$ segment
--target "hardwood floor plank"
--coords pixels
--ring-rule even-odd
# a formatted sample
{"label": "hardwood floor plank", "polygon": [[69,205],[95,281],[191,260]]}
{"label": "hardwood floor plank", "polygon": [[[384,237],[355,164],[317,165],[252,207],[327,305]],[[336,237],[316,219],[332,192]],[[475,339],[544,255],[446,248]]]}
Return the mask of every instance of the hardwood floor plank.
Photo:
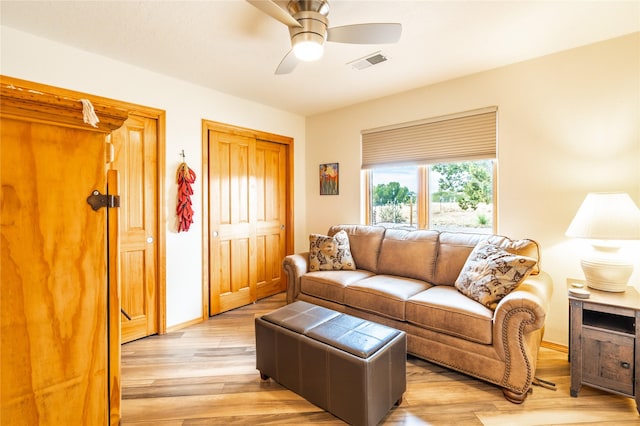
{"label": "hardwood floor plank", "polygon": [[291,413],[321,411],[320,409],[294,393],[282,388],[272,390],[268,392],[260,392],[193,395],[187,396],[151,398],[146,398],[131,400],[126,404],[127,410],[127,421],[171,420],[207,418],[232,417],[246,410],[255,416],[279,414],[283,409]]}
{"label": "hardwood floor plank", "polygon": [[[523,426],[547,424],[552,424],[556,425],[565,424],[587,423],[596,424],[619,424],[624,421],[629,419],[625,404],[615,403],[606,408],[591,409],[572,406],[567,407],[541,408],[536,411],[536,415],[534,419],[530,412],[511,410],[497,412],[475,412],[483,425],[492,426],[510,426],[514,425]],[[639,421],[635,419],[637,425]]]}
{"label": "hardwood floor plank", "polygon": [[[122,426],[279,425],[296,424],[341,425],[345,423],[271,380],[262,381],[255,367],[254,318],[285,305],[285,294],[279,294],[251,305],[218,315],[203,323],[161,336],[153,336],[122,345],[122,381],[123,387]],[[640,419],[633,399],[583,386],[577,399],[569,395],[570,380],[567,353],[541,348],[536,376],[557,384],[557,391],[535,386],[524,404],[518,405],[507,402],[497,387],[412,356],[407,358],[407,390],[400,406],[393,408],[380,423],[386,425],[453,425],[458,426],[493,425],[640,425]]]}

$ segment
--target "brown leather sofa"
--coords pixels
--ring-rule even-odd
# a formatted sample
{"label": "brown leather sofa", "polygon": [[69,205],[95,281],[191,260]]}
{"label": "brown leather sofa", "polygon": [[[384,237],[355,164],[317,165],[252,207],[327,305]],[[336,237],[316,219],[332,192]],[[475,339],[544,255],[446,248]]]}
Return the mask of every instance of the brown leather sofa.
{"label": "brown leather sofa", "polygon": [[[362,225],[335,225],[328,230],[329,237],[344,229],[348,235],[351,253],[357,269],[308,272],[308,253],[288,255],[282,263],[288,280],[287,301],[301,300],[393,327],[407,333],[407,353],[500,386],[507,400],[519,404],[525,400],[535,374],[538,350],[543,336],[545,320],[553,290],[553,284],[548,274],[540,270],[540,256],[538,244],[531,240],[512,240],[504,236],[424,230],[411,231]],[[499,302],[494,311],[459,292],[454,284],[472,250],[480,242],[486,240],[515,254],[531,257],[539,260],[530,275]]]}

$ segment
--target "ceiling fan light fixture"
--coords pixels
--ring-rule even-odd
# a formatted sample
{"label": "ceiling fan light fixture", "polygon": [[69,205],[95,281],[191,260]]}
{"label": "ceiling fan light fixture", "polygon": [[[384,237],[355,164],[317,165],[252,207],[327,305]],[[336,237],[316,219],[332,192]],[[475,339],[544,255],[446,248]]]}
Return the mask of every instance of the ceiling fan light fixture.
{"label": "ceiling fan light fixture", "polygon": [[293,52],[297,58],[303,61],[314,61],[319,59],[323,56],[324,46],[323,48],[324,39],[321,35],[313,33],[304,33],[299,35],[292,40],[293,44]]}
{"label": "ceiling fan light fixture", "polygon": [[[399,23],[369,23],[346,25],[329,28],[328,23],[329,4],[327,0],[290,0],[285,11],[283,5],[286,0],[246,0],[268,15],[286,25],[289,30],[292,49],[286,54],[276,69],[275,74],[279,75],[291,73],[300,61],[314,61],[320,59],[323,55],[325,41],[340,43],[359,44],[384,44],[397,42],[400,38],[403,26]],[[366,67],[387,60],[386,56],[381,55],[368,61]]]}

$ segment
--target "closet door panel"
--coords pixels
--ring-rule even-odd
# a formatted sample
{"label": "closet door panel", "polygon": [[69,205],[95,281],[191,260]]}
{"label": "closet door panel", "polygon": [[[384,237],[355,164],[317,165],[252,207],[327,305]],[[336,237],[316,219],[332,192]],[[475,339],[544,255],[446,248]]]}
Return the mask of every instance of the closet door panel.
{"label": "closet door panel", "polygon": [[257,295],[258,299],[275,294],[285,289],[285,282],[282,276],[282,270],[281,263],[285,255],[286,215],[286,188],[287,182],[286,145],[274,142],[258,141],[256,151],[256,187],[257,191],[256,214],[256,236],[258,243],[258,255],[256,259],[258,271],[257,288]]}
{"label": "closet door panel", "polygon": [[209,242],[210,254],[209,270],[210,284],[210,316],[251,303],[256,300],[255,235],[255,185],[254,176],[255,140],[244,136],[210,131],[209,136],[209,165],[210,209],[209,228],[211,233]]}

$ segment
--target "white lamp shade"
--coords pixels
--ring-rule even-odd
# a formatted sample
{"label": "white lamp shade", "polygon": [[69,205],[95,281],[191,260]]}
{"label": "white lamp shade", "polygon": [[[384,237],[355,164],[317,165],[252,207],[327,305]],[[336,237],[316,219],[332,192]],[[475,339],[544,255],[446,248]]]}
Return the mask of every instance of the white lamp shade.
{"label": "white lamp shade", "polygon": [[640,239],[640,211],[628,194],[624,193],[588,193],[565,234],[570,237],[584,238],[602,240],[635,240]]}

